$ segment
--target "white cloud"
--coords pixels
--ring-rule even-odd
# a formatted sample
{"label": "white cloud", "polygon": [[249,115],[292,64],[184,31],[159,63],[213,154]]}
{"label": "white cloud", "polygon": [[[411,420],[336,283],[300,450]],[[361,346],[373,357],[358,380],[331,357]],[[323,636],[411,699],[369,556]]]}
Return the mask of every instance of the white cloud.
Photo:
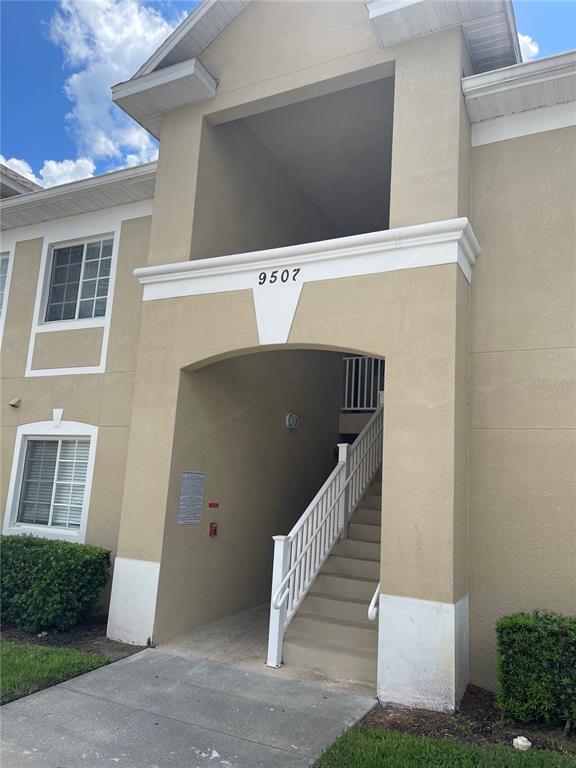
{"label": "white cloud", "polygon": [[50,38],[63,49],[67,66],[75,70],[67,79],[64,88],[66,94],[73,104],[73,108],[67,118],[78,146],[79,153],[94,160],[107,161],[115,167],[152,161],[157,157],[157,145],[145,130],[137,125],[111,102],[110,88],[113,84],[129,79],[170,33],[176,24],[165,19],[158,11],[137,0],[62,0],[51,21]]}
{"label": "white cloud", "polygon": [[[37,175],[25,159],[0,157],[1,162],[30,180],[47,187],[93,176],[98,162],[109,170],[149,162],[157,158],[157,144],[144,129],[139,126],[111,102],[111,86],[130,78],[134,73],[165,39],[183,17],[168,19],[141,0],[61,0],[50,22],[50,40],[61,47],[69,73],[63,90],[74,106],[66,117],[77,147],[77,159],[45,160]],[[169,2],[161,6],[168,13],[175,8]]]}
{"label": "white cloud", "polygon": [[49,160],[44,162],[38,176],[35,175],[31,166],[26,160],[15,158],[7,159],[0,154],[0,162],[28,179],[44,187],[49,187],[93,176],[95,171],[95,164],[89,157],[81,157],[76,160],[66,159],[62,161]]}
{"label": "white cloud", "polygon": [[528,35],[518,33],[518,38],[523,62],[524,61],[528,61],[538,56],[540,49],[539,44]]}

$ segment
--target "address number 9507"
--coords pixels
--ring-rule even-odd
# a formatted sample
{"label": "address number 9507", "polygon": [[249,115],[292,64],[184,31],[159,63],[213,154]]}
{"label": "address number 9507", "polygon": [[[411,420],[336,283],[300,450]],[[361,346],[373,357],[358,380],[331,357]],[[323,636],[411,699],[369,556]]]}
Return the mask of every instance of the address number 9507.
{"label": "address number 9507", "polygon": [[263,285],[267,283],[272,284],[279,282],[284,283],[295,281],[300,271],[300,268],[296,268],[286,269],[288,268],[281,270],[274,270],[270,272],[264,271],[260,272],[258,278],[259,285]]}

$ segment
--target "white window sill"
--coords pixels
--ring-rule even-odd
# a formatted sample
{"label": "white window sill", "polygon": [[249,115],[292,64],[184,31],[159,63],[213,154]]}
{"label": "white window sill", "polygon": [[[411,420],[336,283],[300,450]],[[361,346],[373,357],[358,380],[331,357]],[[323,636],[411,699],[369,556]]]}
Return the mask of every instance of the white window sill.
{"label": "white window sill", "polygon": [[68,330],[77,330],[91,328],[104,327],[106,322],[106,315],[101,317],[63,320],[59,321],[45,321],[37,324],[36,329],[36,333],[50,332]]}
{"label": "white window sill", "polygon": [[80,529],[73,530],[69,529],[64,529],[50,528],[46,526],[25,525],[15,524],[3,530],[3,535],[33,535],[40,538],[46,538],[54,540],[70,541],[77,543],[84,543],[84,537],[81,533]]}

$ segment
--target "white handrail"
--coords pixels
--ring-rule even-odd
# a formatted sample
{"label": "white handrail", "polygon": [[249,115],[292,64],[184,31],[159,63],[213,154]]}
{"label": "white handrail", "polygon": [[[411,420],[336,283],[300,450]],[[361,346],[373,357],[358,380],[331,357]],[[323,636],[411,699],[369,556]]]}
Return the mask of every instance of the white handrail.
{"label": "white handrail", "polygon": [[380,582],[379,582],[376,589],[369,606],[368,611],[368,620],[373,621],[377,618],[378,612],[378,604],[380,592]]}
{"label": "white handrail", "polygon": [[352,445],[340,444],[337,465],[296,524],[287,536],[275,536],[272,588],[267,666],[278,667],[282,662],[283,636],[291,620],[337,541],[345,532],[350,517],[382,463],[383,408],[381,404]]}

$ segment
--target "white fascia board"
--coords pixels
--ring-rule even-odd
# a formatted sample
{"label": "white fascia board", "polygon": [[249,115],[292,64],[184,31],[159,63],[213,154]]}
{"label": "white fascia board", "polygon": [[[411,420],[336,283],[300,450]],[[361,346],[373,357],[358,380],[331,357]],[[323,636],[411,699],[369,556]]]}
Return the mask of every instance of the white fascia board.
{"label": "white fascia board", "polygon": [[210,293],[258,288],[258,276],[262,271],[277,270],[279,277],[284,270],[298,270],[298,283],[310,282],[457,262],[469,281],[471,277],[471,267],[481,250],[467,218],[449,220],[279,248],[140,268],[133,273],[144,287],[143,301]]}
{"label": "white fascia board", "polygon": [[[472,60],[476,71],[482,68],[490,68],[491,62],[502,60],[502,35],[507,39],[508,52],[505,58],[513,62],[521,61],[513,8],[510,0],[495,0],[491,2],[479,2],[475,0],[459,0],[455,2],[436,3],[432,0],[373,0],[367,4],[369,17],[377,37],[383,47],[399,44],[412,39],[462,25],[467,40]],[[486,34],[479,34],[483,20],[486,20]],[[493,28],[496,21],[499,28],[496,32]]]}
{"label": "white fascia board", "polygon": [[112,86],[112,99],[123,110],[153,135],[158,136],[161,116],[170,111],[186,105],[208,100],[215,96],[218,83],[197,58],[186,61],[163,68],[129,81]]}
{"label": "white fascia board", "polygon": [[59,198],[70,195],[77,195],[85,191],[95,191],[104,192],[111,185],[129,184],[136,181],[155,177],[157,166],[156,161],[146,164],[135,166],[94,177],[87,178],[48,188],[30,192],[11,198],[6,199],[0,202],[0,210],[2,211],[25,205],[31,202],[37,203],[42,202],[53,202]]}
{"label": "white fascia board", "polygon": [[[576,109],[576,50],[565,53],[527,62],[486,73],[462,78],[462,89],[471,123],[480,125],[497,120],[525,114],[534,114],[552,110],[564,105],[566,112]],[[549,121],[554,121],[551,113]]]}
{"label": "white fascia board", "polygon": [[464,95],[467,99],[477,98],[516,88],[541,84],[550,80],[559,80],[563,78],[576,76],[576,50],[521,63],[484,73],[469,76],[462,79],[462,87]]}
{"label": "white fascia board", "polygon": [[112,86],[112,99],[116,102],[125,97],[137,95],[143,92],[173,84],[180,80],[192,77],[197,79],[199,85],[208,92],[207,98],[214,97],[216,90],[217,82],[197,58],[186,61],[163,68],[142,76]]}
{"label": "white fascia board", "polygon": [[132,79],[136,79],[149,74],[155,70],[162,61],[166,54],[170,52],[211,9],[218,0],[202,0],[170,35],[165,40],[145,63],[137,70]]}

